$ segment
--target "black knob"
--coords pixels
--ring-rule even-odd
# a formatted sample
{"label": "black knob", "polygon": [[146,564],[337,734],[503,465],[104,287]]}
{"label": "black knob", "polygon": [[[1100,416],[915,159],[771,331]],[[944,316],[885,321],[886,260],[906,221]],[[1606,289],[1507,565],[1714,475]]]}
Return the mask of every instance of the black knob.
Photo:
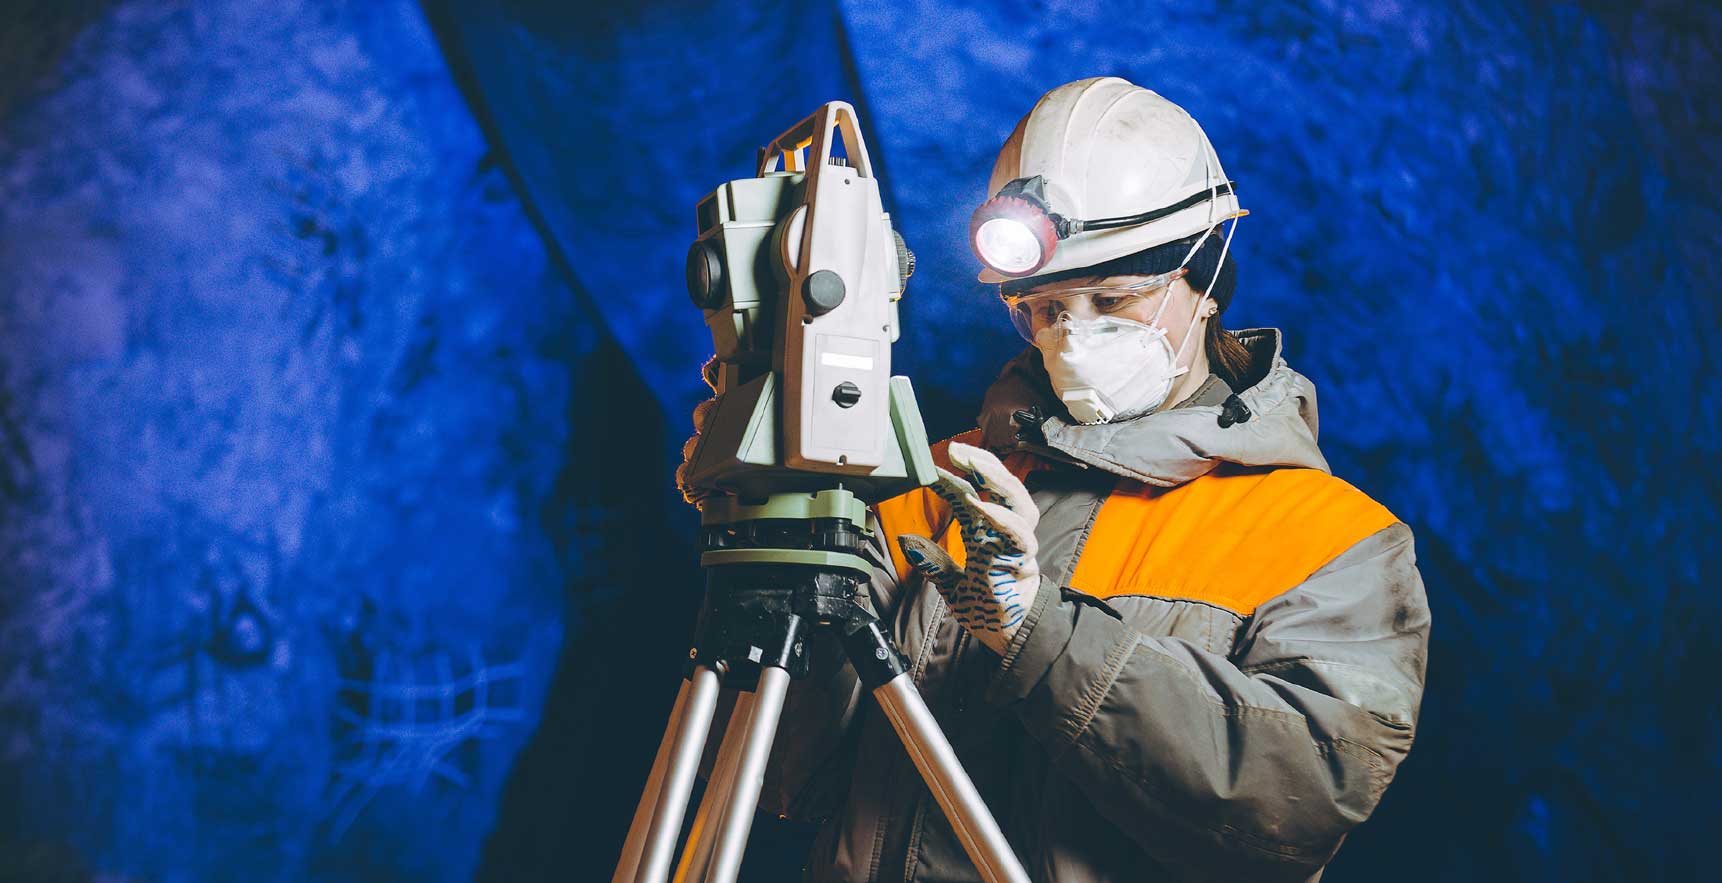
{"label": "black knob", "polygon": [[1024,441],[1037,444],[1045,444],[1046,440],[1043,426],[1047,419],[1037,404],[1027,409],[1021,409],[1014,411],[1012,418],[1017,427],[1014,437],[1019,441]]}
{"label": "black knob", "polygon": [[694,242],[688,253],[686,265],[686,282],[691,299],[696,306],[702,309],[717,309],[723,305],[724,293],[723,262],[717,250],[708,240]]}
{"label": "black knob", "polygon": [[815,316],[823,315],[838,307],[843,301],[846,295],[845,287],[842,279],[836,272],[829,270],[819,270],[806,278],[803,283],[802,295],[808,314]]}
{"label": "black knob", "polygon": [[831,396],[833,401],[841,408],[849,408],[858,403],[861,397],[861,390],[854,382],[845,381],[836,387]]}
{"label": "black knob", "polygon": [[1224,401],[1221,412],[1217,420],[1219,427],[1228,428],[1232,425],[1244,423],[1251,419],[1251,411],[1237,395],[1233,394]]}

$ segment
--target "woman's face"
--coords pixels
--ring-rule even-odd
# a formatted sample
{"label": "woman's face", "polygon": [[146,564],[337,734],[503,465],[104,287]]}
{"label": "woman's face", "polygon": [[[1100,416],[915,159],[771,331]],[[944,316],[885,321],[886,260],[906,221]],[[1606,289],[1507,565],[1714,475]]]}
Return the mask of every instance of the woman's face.
{"label": "woman's face", "polygon": [[[1156,290],[1137,292],[1124,290],[1127,286],[1148,281],[1154,277],[1138,275],[1116,275],[1065,280],[1031,289],[1025,295],[1033,298],[1024,302],[1021,308],[1027,310],[1030,329],[1034,334],[1056,322],[1065,313],[1076,319],[1116,317],[1156,326],[1165,330],[1170,341],[1176,349],[1193,322],[1199,325],[1206,321],[1206,316],[1194,316],[1199,296],[1181,277]],[[1192,331],[1199,341],[1202,327]],[[1060,297],[1059,292],[1072,291],[1072,296]],[[1115,291],[1095,291],[1096,288],[1115,288]],[[1086,289],[1086,293],[1078,293],[1076,289]]]}

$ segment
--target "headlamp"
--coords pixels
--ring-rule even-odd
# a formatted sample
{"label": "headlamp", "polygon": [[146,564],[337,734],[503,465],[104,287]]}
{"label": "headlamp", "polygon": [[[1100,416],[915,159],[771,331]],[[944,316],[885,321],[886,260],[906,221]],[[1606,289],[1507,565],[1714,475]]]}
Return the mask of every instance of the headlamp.
{"label": "headlamp", "polygon": [[1001,275],[1016,277],[1030,275],[1050,261],[1060,236],[1058,218],[1050,211],[1044,193],[1044,178],[1036,177],[1011,181],[978,208],[971,217],[970,232],[972,248],[983,263]]}
{"label": "headlamp", "polygon": [[1045,177],[1038,176],[1012,180],[979,207],[971,217],[970,231],[971,245],[977,256],[988,268],[1005,277],[1020,278],[1031,275],[1051,261],[1059,241],[1081,232],[1114,229],[1150,223],[1233,191],[1233,182],[1225,181],[1197,192],[1175,203],[1134,215],[1086,220],[1067,218],[1052,211],[1045,195]]}

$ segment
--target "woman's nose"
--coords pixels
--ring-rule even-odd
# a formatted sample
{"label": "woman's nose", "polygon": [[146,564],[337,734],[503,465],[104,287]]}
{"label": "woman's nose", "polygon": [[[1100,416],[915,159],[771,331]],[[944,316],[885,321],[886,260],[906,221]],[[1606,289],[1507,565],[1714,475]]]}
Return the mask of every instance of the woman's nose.
{"label": "woman's nose", "polygon": [[1076,298],[1063,304],[1063,315],[1067,315],[1074,319],[1087,319],[1094,318],[1097,314],[1091,303],[1085,298]]}

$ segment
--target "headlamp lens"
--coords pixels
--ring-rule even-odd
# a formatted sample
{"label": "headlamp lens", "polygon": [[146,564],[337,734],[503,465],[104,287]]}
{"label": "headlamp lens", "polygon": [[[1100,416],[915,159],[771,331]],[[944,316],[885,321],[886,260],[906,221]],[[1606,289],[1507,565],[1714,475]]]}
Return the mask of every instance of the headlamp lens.
{"label": "headlamp lens", "polygon": [[975,250],[985,263],[1001,274],[1018,275],[1029,272],[1042,264],[1042,248],[1039,238],[1023,221],[1009,217],[996,217],[982,223],[977,230],[974,239]]}
{"label": "headlamp lens", "polygon": [[1054,221],[1043,203],[1020,195],[1000,194],[982,204],[972,215],[970,225],[971,245],[978,257],[994,272],[1007,277],[1022,277],[1037,271],[1051,260],[1058,238]]}

